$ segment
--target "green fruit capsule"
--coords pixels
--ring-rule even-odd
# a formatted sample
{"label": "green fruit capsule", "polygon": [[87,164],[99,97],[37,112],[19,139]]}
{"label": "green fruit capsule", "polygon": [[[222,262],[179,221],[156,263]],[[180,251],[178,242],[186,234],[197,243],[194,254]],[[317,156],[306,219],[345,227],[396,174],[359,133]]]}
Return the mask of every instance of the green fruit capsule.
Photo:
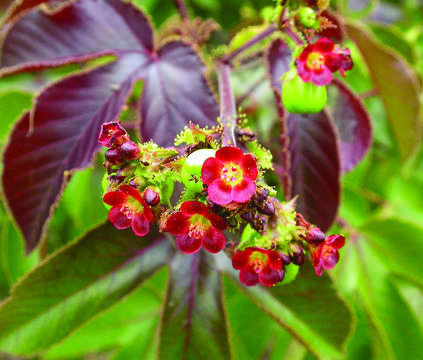
{"label": "green fruit capsule", "polygon": [[317,86],[310,82],[305,82],[297,75],[291,80],[284,80],[282,87],[282,102],[287,111],[294,114],[301,113],[307,114],[308,113],[318,113],[325,107],[327,100],[327,91],[325,86]]}
{"label": "green fruit capsule", "polygon": [[187,157],[181,171],[181,179],[186,188],[191,191],[197,193],[202,191],[203,187],[203,183],[201,180],[201,171],[203,164],[207,159],[215,156],[216,151],[212,149],[202,149],[194,152]]}
{"label": "green fruit capsule", "polygon": [[308,7],[303,7],[299,10],[298,15],[298,20],[301,25],[307,28],[312,28],[315,26],[317,18],[316,14],[312,8]]}

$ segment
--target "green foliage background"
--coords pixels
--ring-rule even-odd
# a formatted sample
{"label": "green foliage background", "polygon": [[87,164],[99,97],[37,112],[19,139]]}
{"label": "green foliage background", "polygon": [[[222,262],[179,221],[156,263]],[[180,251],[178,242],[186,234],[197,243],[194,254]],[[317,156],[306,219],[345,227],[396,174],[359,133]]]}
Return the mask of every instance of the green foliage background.
{"label": "green foliage background", "polygon": [[[372,148],[362,163],[342,180],[343,194],[338,223],[332,230],[346,234],[347,243],[341,254],[341,261],[331,274],[341,295],[346,299],[355,315],[355,327],[346,348],[344,359],[423,359],[423,205],[423,151],[421,145],[410,150],[408,142],[397,135],[404,131],[413,131],[417,121],[420,125],[423,119],[406,120],[408,116],[398,100],[403,89],[396,88],[383,98],[381,90],[378,95],[371,92],[378,80],[380,86],[389,88],[392,69],[379,67],[379,79],[370,73],[366,61],[378,61],[383,64],[379,54],[369,52],[361,54],[355,43],[348,41],[356,65],[346,80],[357,93],[362,94],[373,121],[374,141]],[[76,331],[69,337],[36,359],[136,359],[143,353],[142,359],[154,359],[157,351],[157,330],[168,270],[162,269],[129,296]],[[88,230],[106,219],[107,213],[102,203],[101,179],[103,175],[100,156],[95,167],[75,173],[61,200],[48,230],[47,238],[39,249],[28,257],[24,255],[23,241],[3,202],[0,203],[0,299],[6,298],[14,284],[47,255],[78,238]],[[352,22],[366,31],[390,54],[400,59],[407,69],[417,74],[421,82],[423,74],[423,6],[420,0],[388,1],[357,1],[340,0],[331,2],[347,23]],[[307,349],[273,321],[270,315],[260,310],[229,281],[224,280],[234,359],[315,359]],[[43,85],[76,68],[67,67],[35,75],[19,75],[0,80],[0,149],[4,148],[12,125],[26,109],[30,109],[32,98]],[[227,42],[241,27],[261,23],[260,9],[273,5],[271,1],[215,0],[191,0],[191,13],[204,18],[213,18],[223,26],[212,38],[215,44]],[[150,13],[156,27],[164,26],[167,19],[177,15],[172,0],[132,0]],[[260,137],[266,140],[271,110],[264,106],[259,108],[256,120]],[[234,75],[235,89],[240,92],[246,80],[252,83],[263,74],[258,71]],[[266,99],[266,83],[256,89],[257,98]],[[389,117],[391,111],[396,118]]]}

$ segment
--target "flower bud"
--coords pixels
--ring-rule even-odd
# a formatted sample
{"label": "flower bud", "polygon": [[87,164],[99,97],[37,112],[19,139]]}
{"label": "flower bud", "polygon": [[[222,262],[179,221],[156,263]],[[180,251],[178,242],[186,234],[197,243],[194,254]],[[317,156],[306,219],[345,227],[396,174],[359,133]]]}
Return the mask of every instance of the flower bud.
{"label": "flower bud", "polygon": [[248,210],[246,211],[241,213],[240,216],[243,220],[249,223],[253,221],[254,217],[254,213],[250,210]]}
{"label": "flower bud", "polygon": [[306,236],[306,241],[311,244],[311,245],[316,246],[320,245],[325,239],[326,237],[324,233],[317,227],[312,227],[308,232]]}
{"label": "flower bud", "polygon": [[315,12],[312,8],[308,7],[303,7],[299,10],[298,15],[298,22],[303,26],[308,29],[313,28],[316,24],[317,17]]}
{"label": "flower bud", "polygon": [[129,141],[124,143],[120,146],[120,149],[123,157],[125,161],[131,161],[137,159],[139,155],[140,151],[140,150],[137,144],[133,142]]}
{"label": "flower bud", "polygon": [[123,162],[124,161],[122,155],[120,148],[115,148],[117,147],[109,149],[105,152],[105,157],[108,162],[113,165],[117,165]]}
{"label": "flower bud", "polygon": [[275,211],[275,207],[273,202],[271,200],[267,200],[259,206],[257,208],[258,210],[261,214],[269,216],[274,215]]}
{"label": "flower bud", "polygon": [[296,244],[292,244],[290,247],[290,257],[293,264],[300,266],[304,263],[305,259],[305,256],[303,250],[300,245]]}
{"label": "flower bud", "polygon": [[287,254],[280,252],[279,255],[284,265],[289,265],[291,263],[291,259]]}
{"label": "flower bud", "polygon": [[112,121],[114,122],[104,123],[101,127],[101,129],[98,140],[103,146],[111,148],[112,147],[119,146],[128,141],[129,141],[129,137],[125,129],[121,125],[119,121]]}
{"label": "flower bud", "polygon": [[158,192],[156,191],[151,187],[147,187],[144,192],[143,197],[146,203],[151,206],[156,206],[160,201],[160,196]]}
{"label": "flower bud", "polygon": [[268,198],[269,194],[269,190],[264,188],[257,188],[256,193],[253,200],[256,205],[259,206]]}

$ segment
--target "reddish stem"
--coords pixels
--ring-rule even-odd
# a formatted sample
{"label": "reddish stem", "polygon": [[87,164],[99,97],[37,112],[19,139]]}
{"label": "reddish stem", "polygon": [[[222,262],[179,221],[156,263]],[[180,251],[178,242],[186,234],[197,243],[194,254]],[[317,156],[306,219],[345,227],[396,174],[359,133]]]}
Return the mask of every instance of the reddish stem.
{"label": "reddish stem", "polygon": [[232,62],[233,59],[254,45],[272,34],[278,29],[276,25],[274,24],[270,24],[269,26],[260,33],[256,35],[253,37],[243,45],[242,46],[226,55],[223,59],[223,62],[228,64]]}
{"label": "reddish stem", "polygon": [[230,80],[231,68],[227,63],[220,62],[218,65],[218,81],[219,85],[220,107],[220,119],[223,129],[222,144],[227,145],[231,144],[235,146],[236,145],[235,136],[235,129],[237,116],[236,111],[235,97],[234,96]]}
{"label": "reddish stem", "polygon": [[174,0],[175,4],[180,15],[183,21],[188,22],[189,22],[189,18],[188,14],[184,0]]}

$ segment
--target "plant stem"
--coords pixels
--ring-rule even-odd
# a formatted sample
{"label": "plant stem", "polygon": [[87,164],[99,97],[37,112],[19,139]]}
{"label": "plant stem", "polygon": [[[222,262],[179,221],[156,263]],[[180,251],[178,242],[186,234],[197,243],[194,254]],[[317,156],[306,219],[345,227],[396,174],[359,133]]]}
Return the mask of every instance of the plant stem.
{"label": "plant stem", "polygon": [[274,95],[277,107],[277,109],[280,121],[280,139],[282,150],[282,185],[284,193],[285,200],[288,201],[292,198],[292,180],[290,172],[291,170],[291,155],[289,149],[289,144],[290,140],[288,134],[288,129],[287,122],[286,113],[283,107],[282,102],[280,95],[278,91],[274,90]]}
{"label": "plant stem", "polygon": [[220,119],[223,129],[222,144],[225,146],[231,144],[236,146],[235,135],[236,117],[237,119],[235,100],[230,80],[231,68],[227,63],[219,62],[218,67],[218,81],[219,85],[220,107]]}
{"label": "plant stem", "polygon": [[270,24],[269,26],[260,33],[256,35],[253,37],[243,45],[235,50],[226,55],[223,59],[223,62],[228,64],[232,62],[233,59],[254,45],[274,33],[278,28],[275,24]]}
{"label": "plant stem", "polygon": [[189,18],[188,14],[184,0],[174,0],[176,6],[179,13],[181,17],[184,22],[189,22]]}

